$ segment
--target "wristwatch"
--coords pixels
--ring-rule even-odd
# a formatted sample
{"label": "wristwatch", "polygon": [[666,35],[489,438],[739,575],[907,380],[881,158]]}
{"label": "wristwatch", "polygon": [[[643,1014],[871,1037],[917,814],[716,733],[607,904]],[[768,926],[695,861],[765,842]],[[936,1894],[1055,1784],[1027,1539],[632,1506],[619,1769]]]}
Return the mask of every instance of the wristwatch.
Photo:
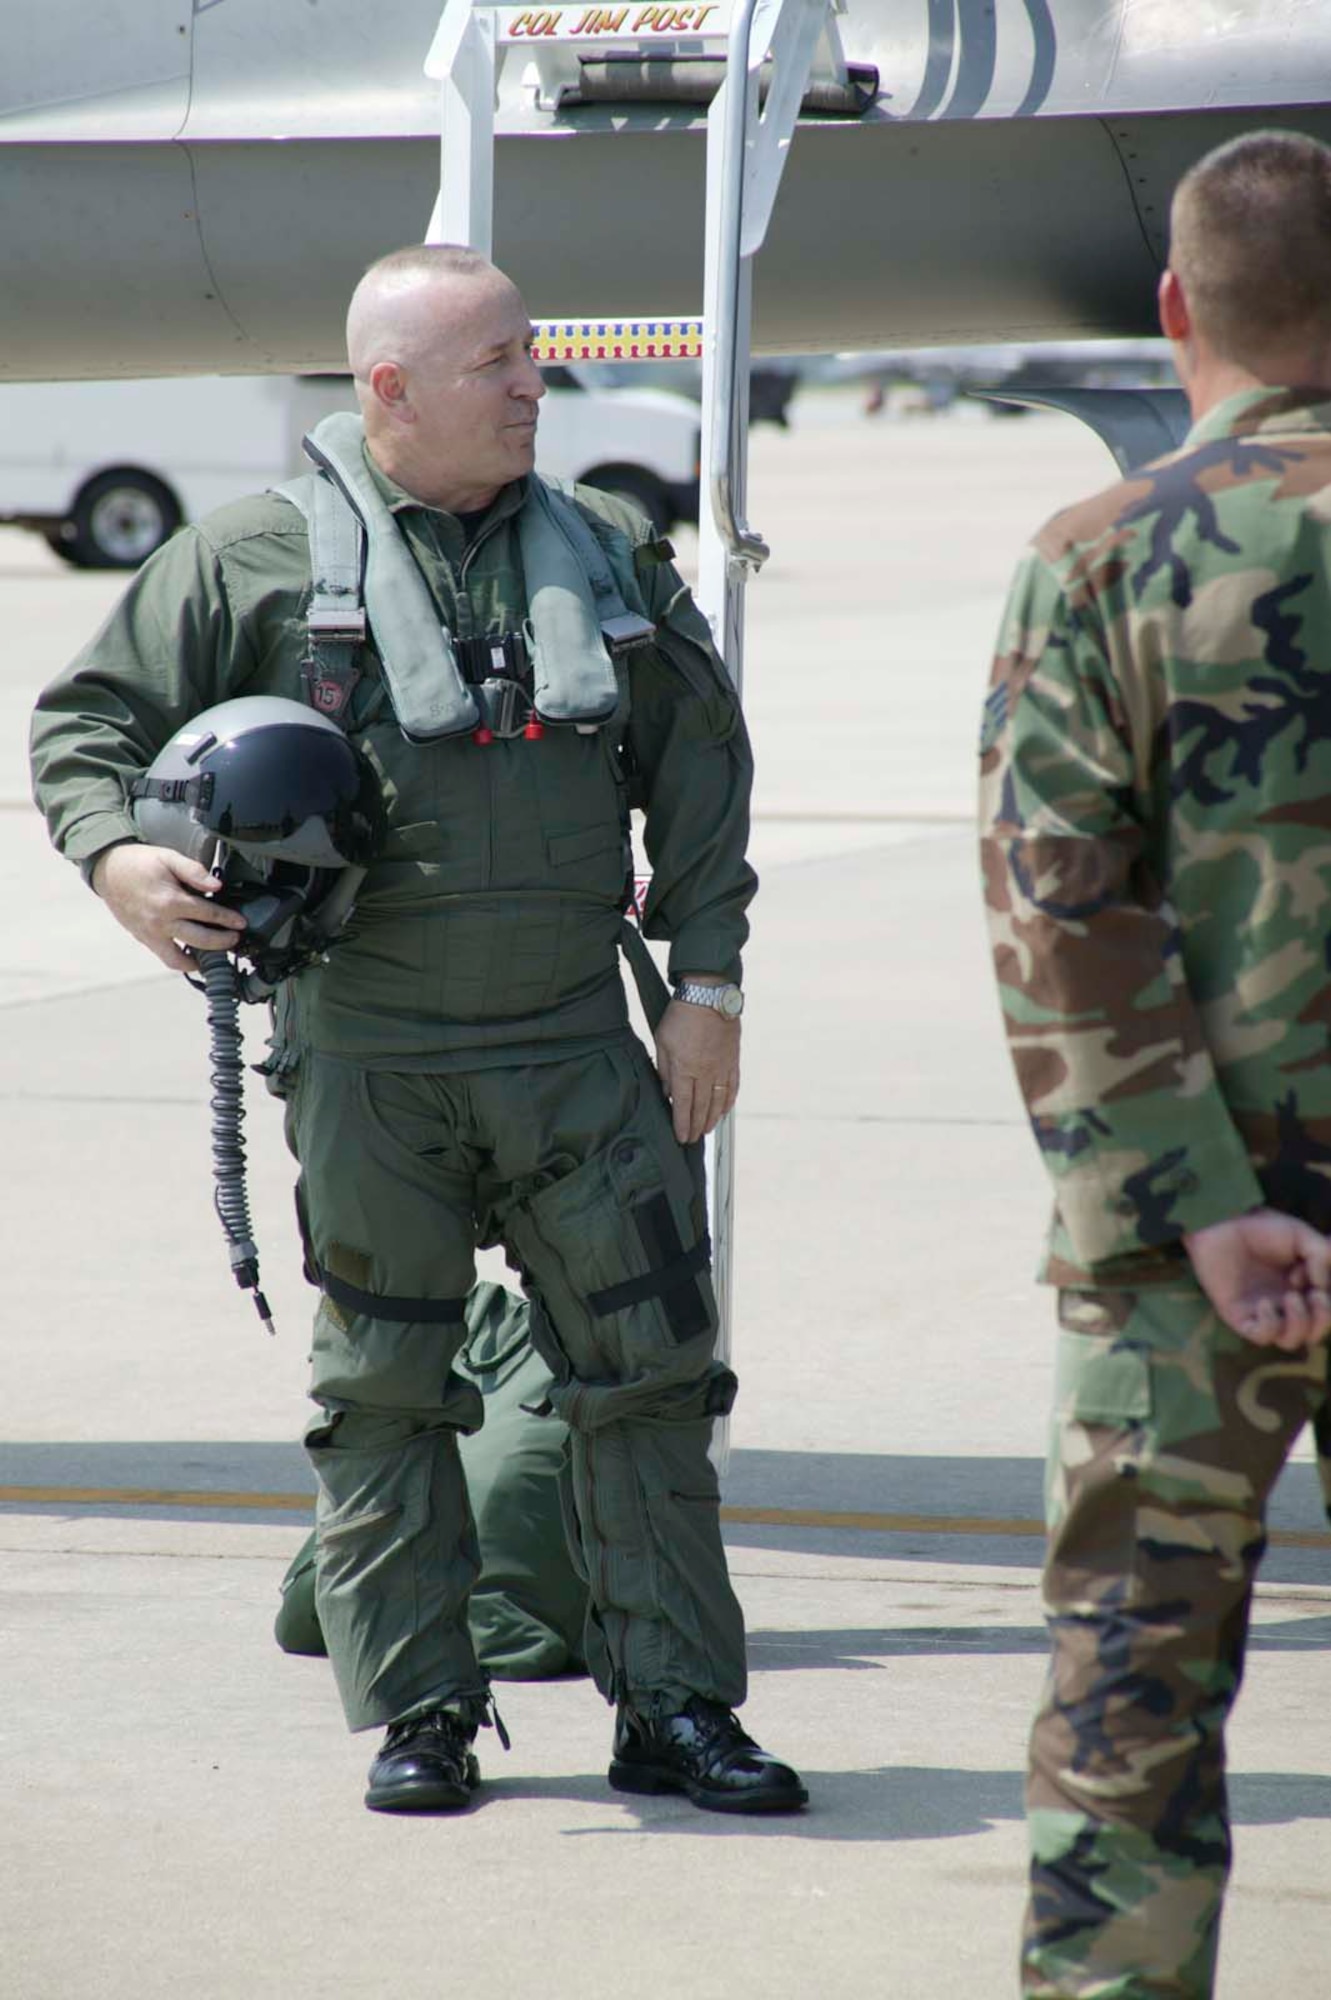
{"label": "wristwatch", "polygon": [[744,993],[736,983],[712,984],[683,978],[676,984],[674,997],[690,1004],[710,1007],[728,1019],[737,1019],[744,1010]]}

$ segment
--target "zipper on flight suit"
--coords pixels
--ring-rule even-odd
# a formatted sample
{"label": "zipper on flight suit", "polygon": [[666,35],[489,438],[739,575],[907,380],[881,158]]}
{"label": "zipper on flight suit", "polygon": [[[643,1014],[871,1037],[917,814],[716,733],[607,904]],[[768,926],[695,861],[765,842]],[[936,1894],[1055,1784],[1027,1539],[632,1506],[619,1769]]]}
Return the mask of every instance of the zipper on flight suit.
{"label": "zipper on flight suit", "polygon": [[[496,868],[496,816],[499,804],[496,794],[495,759],[487,754],[484,760],[487,790],[486,834],[487,838],[486,867],[483,887],[488,888],[494,883]],[[493,520],[468,542],[463,552],[458,572],[458,597],[459,607],[465,604],[468,630],[464,637],[475,637],[475,620],[467,591],[467,573],[473,558],[486,541],[499,530],[503,520]]]}
{"label": "zipper on flight suit", "polygon": [[[465,546],[455,574],[430,515],[436,510],[423,509],[429,524],[429,539],[434,557],[440,567],[448,571],[453,599],[454,626],[457,637],[467,639],[475,637],[476,621],[467,590],[469,568],[477,552],[512,516],[507,514],[486,524]],[[485,765],[487,795],[485,867],[480,888],[489,889],[494,881],[496,865],[495,818],[498,805],[493,761],[487,759]],[[441,612],[437,592],[433,592],[436,615]]]}

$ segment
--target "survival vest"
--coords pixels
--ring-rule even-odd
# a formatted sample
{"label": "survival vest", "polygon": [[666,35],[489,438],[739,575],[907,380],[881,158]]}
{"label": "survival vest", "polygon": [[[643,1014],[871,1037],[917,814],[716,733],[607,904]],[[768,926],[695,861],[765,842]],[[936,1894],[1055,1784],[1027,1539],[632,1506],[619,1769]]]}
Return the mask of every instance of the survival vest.
{"label": "survival vest", "polygon": [[[308,527],[312,582],[307,624],[310,669],[305,686],[312,703],[338,722],[353,682],[355,651],[372,638],[399,729],[408,742],[424,743],[488,729],[508,736],[513,683],[498,660],[495,675],[476,683],[463,678],[452,633],[441,623],[428,587],[365,462],[363,421],[347,412],[327,416],[303,442],[315,470],[274,490],[298,508]],[[631,564],[617,577],[611,557],[568,492],[560,484],[532,474],[516,523],[528,605],[525,635],[531,670],[530,706],[539,720],[595,733],[620,711],[616,663],[654,639],[657,627],[646,617]],[[668,991],[638,930],[624,921],[618,938],[653,1029],[669,999]]]}
{"label": "survival vest", "polygon": [[[365,462],[361,419],[340,412],[323,420],[303,443],[317,470],[276,489],[305,515],[309,532],[313,588],[307,619],[313,688],[330,690],[317,704],[336,717],[347,657],[372,634],[399,727],[408,740],[421,743],[506,725],[510,679],[503,671],[475,683],[463,677],[451,632],[441,624],[428,588]],[[595,730],[610,719],[619,703],[614,661],[655,637],[652,621],[627,606],[606,552],[572,499],[559,485],[533,474],[516,524],[529,604],[525,637],[531,669],[531,709],[537,721]]]}

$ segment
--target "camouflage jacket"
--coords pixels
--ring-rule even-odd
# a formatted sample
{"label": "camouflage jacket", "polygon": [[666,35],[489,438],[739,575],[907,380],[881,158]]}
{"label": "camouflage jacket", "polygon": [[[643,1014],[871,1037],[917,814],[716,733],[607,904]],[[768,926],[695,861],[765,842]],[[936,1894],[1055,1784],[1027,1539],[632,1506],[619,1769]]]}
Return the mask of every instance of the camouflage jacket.
{"label": "camouflage jacket", "polygon": [[1055,1213],[1043,1275],[1052,1283],[1129,1286],[1178,1278],[1184,1233],[1267,1202],[1327,1229],[1331,1214],[1331,403],[1268,388],[1227,399],[1194,427],[1180,450],[1051,520],[1020,563],[1008,600],[988,699],[982,745],[981,840],[987,910],[1007,1035],[1033,1129],[1055,1186]]}

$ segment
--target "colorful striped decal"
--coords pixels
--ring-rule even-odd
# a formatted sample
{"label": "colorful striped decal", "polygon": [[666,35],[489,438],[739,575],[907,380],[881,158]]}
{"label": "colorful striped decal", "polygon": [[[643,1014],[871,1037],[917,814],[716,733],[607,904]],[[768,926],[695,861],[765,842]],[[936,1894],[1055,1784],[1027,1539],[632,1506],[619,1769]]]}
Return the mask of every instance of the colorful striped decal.
{"label": "colorful striped decal", "polygon": [[699,360],[703,351],[703,319],[686,319],[546,320],[534,322],[534,358],[542,365],[580,361],[644,361]]}

